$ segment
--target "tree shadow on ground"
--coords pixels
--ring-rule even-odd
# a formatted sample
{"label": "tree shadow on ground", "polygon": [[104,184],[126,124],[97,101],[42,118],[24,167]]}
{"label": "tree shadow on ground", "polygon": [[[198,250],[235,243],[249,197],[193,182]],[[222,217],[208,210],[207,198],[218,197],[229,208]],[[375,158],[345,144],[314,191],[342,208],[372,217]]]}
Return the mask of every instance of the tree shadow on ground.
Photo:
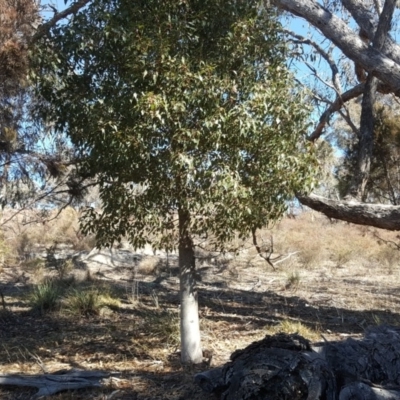
{"label": "tree shadow on ground", "polygon": [[[122,378],[131,382],[131,386],[122,390],[116,399],[211,399],[191,382],[195,370],[187,371],[181,368],[177,346],[169,346],[170,355],[164,369],[150,371],[142,365],[155,362],[150,354],[153,347],[165,345],[166,337],[155,337],[147,323],[149,315],[157,317],[169,309],[174,310],[174,316],[178,317],[179,298],[177,280],[173,270],[148,280],[138,280],[140,295],[137,305],[125,304],[108,315],[72,317],[54,313],[39,315],[30,311],[0,312],[0,365],[31,363],[38,357],[46,364],[48,360],[75,368],[88,369],[76,359],[76,354],[87,363],[96,365],[100,362],[124,362],[132,366],[132,373],[123,371]],[[384,310],[353,310],[328,304],[312,304],[294,292],[281,292],[274,290],[246,290],[229,287],[229,283],[216,279],[211,283],[203,282],[199,284],[200,315],[203,321],[222,322],[231,330],[241,335],[250,329],[262,331],[265,327],[277,325],[288,319],[299,322],[314,330],[339,336],[362,333],[367,326],[379,323],[400,325],[400,314]],[[92,284],[105,285],[123,297],[124,284],[118,281],[106,281],[99,279]],[[79,399],[89,398],[88,393],[94,394],[93,389],[74,392],[74,398]],[[400,287],[383,290],[390,295],[398,301]],[[9,292],[9,305],[20,301],[18,292]],[[32,289],[33,285],[26,285],[24,290]],[[153,297],[157,295],[158,309]],[[107,389],[104,393],[112,393]]]}

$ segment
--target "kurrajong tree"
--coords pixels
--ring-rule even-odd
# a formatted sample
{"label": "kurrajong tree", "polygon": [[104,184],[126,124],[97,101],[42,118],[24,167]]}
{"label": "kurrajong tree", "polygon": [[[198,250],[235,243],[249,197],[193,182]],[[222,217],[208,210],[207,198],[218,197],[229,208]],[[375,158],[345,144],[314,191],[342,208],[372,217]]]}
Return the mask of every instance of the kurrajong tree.
{"label": "kurrajong tree", "polygon": [[310,112],[304,97],[286,67],[287,50],[282,39],[281,28],[274,12],[257,1],[187,0],[106,1],[95,0],[66,25],[51,28],[45,40],[38,41],[34,54],[39,71],[38,89],[44,100],[43,114],[61,132],[66,132],[83,157],[79,172],[84,176],[95,178],[99,184],[102,210],[88,209],[83,219],[84,231],[96,233],[98,244],[104,246],[126,238],[137,248],[149,243],[158,248],[167,249],[178,248],[180,273],[181,322],[181,355],[183,363],[197,363],[202,360],[195,279],[195,237],[206,233],[215,238],[214,246],[222,248],[237,232],[242,236],[279,218],[295,192],[307,190],[313,182],[312,173],[315,164],[305,138]]}

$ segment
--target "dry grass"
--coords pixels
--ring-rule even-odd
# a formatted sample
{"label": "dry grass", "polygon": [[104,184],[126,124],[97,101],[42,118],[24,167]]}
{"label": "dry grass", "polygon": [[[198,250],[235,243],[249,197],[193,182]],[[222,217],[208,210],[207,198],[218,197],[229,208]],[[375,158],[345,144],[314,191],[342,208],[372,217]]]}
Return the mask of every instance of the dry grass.
{"label": "dry grass", "polygon": [[160,258],[156,256],[148,256],[143,258],[140,262],[138,266],[138,269],[141,274],[147,275],[151,275],[157,273],[160,267]]}
{"label": "dry grass", "polygon": [[[4,246],[7,251],[7,263],[16,265],[25,262],[31,253],[53,247],[57,247],[58,252],[63,248],[69,248],[77,251],[90,250],[95,246],[94,237],[86,237],[81,234],[79,228],[78,213],[72,207],[68,207],[59,213],[55,210],[50,212],[44,211],[36,211],[28,210],[19,212],[15,217],[6,224],[2,226],[2,233],[4,236]],[[8,219],[16,212],[12,210],[5,210],[3,217],[4,221]],[[2,241],[0,239],[0,254],[4,256],[5,252],[1,245]]]}
{"label": "dry grass", "polygon": [[309,327],[298,321],[288,320],[290,319],[286,319],[282,321],[277,325],[272,327],[267,330],[268,334],[283,333],[291,334],[296,333],[311,341],[317,341],[321,339],[321,334],[319,329],[313,329]]}
{"label": "dry grass", "polygon": [[[4,294],[5,304],[0,306],[0,373],[41,373],[43,365],[48,372],[71,368],[94,369],[118,372],[117,376],[100,388],[60,393],[54,399],[209,399],[193,383],[193,374],[200,368],[208,368],[208,362],[198,368],[186,369],[179,362],[179,311],[178,280],[176,276],[176,257],[170,257],[168,270],[165,258],[142,256],[136,266],[85,269],[72,263],[65,270],[46,266],[46,260],[40,257],[25,259],[19,255],[19,267],[6,263],[0,273],[0,289]],[[295,219],[284,219],[271,231],[260,232],[260,238],[267,244],[272,233],[274,241],[274,258],[295,253],[272,269],[245,240],[242,244],[246,249],[237,255],[200,252],[198,262],[200,311],[203,347],[213,356],[207,360],[214,366],[224,364],[233,351],[265,336],[279,332],[296,332],[313,341],[319,341],[322,337],[337,340],[362,333],[368,325],[384,323],[400,325],[400,275],[396,234],[334,222],[309,212]],[[40,315],[32,312],[28,294],[43,285],[50,277],[64,283],[60,306]],[[33,234],[26,225],[26,235],[14,249],[5,231],[5,241],[15,254],[23,248],[36,248],[35,236],[42,228],[33,224]],[[0,387],[0,398],[13,400],[31,398],[34,390]],[[74,295],[89,304],[88,312],[79,307],[65,308],[68,302]],[[63,222],[51,230],[70,237],[74,223]],[[41,246],[53,245],[52,236],[41,240]],[[132,287],[136,296],[131,303]]]}

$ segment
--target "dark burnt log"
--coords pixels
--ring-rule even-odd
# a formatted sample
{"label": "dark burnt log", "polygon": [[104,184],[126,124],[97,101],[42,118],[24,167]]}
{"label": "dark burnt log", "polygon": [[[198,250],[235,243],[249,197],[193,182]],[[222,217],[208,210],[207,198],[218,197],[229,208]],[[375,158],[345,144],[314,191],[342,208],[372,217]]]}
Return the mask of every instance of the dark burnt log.
{"label": "dark burnt log", "polygon": [[266,337],[262,340],[251,344],[244,349],[234,352],[231,356],[231,361],[222,367],[200,373],[195,376],[195,380],[206,392],[215,394],[222,400],[255,400],[260,399],[323,400],[400,400],[400,328],[381,326],[367,330],[364,338],[359,340],[350,339],[338,342],[326,342],[311,346],[309,342],[300,336],[281,334]]}
{"label": "dark burnt log", "polygon": [[337,378],[344,384],[356,381],[358,376],[366,382],[370,382],[384,386],[393,386],[400,390],[400,328],[396,327],[383,326],[379,326],[368,329],[363,340],[358,340],[350,338],[343,342],[326,343],[324,346],[324,356]]}
{"label": "dark burnt log", "polygon": [[339,400],[399,400],[399,391],[392,390],[375,387],[372,387],[364,383],[360,382],[355,382],[348,385],[341,390]]}
{"label": "dark burnt log", "polygon": [[323,396],[327,400],[334,400],[336,391],[334,377],[325,360],[317,353],[312,351],[310,344],[307,340],[298,335],[278,334],[274,336],[266,336],[263,340],[253,343],[246,348],[235,352],[231,356],[231,361],[223,367],[200,373],[195,376],[195,381],[207,392],[219,395],[221,399],[228,400],[250,399],[317,400]]}

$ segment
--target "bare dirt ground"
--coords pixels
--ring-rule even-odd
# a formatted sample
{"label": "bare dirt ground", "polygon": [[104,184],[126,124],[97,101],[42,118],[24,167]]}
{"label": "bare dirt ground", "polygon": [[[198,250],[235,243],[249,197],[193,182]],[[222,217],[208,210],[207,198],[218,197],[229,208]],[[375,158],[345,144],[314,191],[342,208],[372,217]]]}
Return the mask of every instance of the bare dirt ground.
{"label": "bare dirt ground", "polygon": [[[112,377],[105,382],[103,387],[78,390],[53,395],[54,399],[209,399],[210,395],[204,393],[192,382],[195,372],[226,363],[233,351],[265,336],[279,331],[290,332],[296,331],[314,341],[343,339],[361,334],[367,326],[381,324],[400,325],[400,274],[397,263],[390,264],[372,260],[360,262],[360,255],[348,257],[340,262],[331,258],[313,260],[306,265],[294,256],[276,266],[275,271],[251,250],[236,256],[229,254],[219,256],[201,253],[197,261],[200,281],[198,285],[203,346],[207,353],[203,364],[192,368],[181,366],[179,355],[179,304],[176,256],[155,256],[122,252],[125,262],[77,264],[73,273],[82,276],[93,285],[107,289],[121,301],[118,306],[105,308],[98,315],[72,316],[60,311],[41,314],[30,310],[28,299],[37,279],[38,270],[32,271],[23,266],[4,266],[0,275],[0,289],[4,296],[0,318],[0,373],[14,373],[35,374],[73,368],[113,372]],[[1,386],[0,399],[30,399],[37,389]]]}

